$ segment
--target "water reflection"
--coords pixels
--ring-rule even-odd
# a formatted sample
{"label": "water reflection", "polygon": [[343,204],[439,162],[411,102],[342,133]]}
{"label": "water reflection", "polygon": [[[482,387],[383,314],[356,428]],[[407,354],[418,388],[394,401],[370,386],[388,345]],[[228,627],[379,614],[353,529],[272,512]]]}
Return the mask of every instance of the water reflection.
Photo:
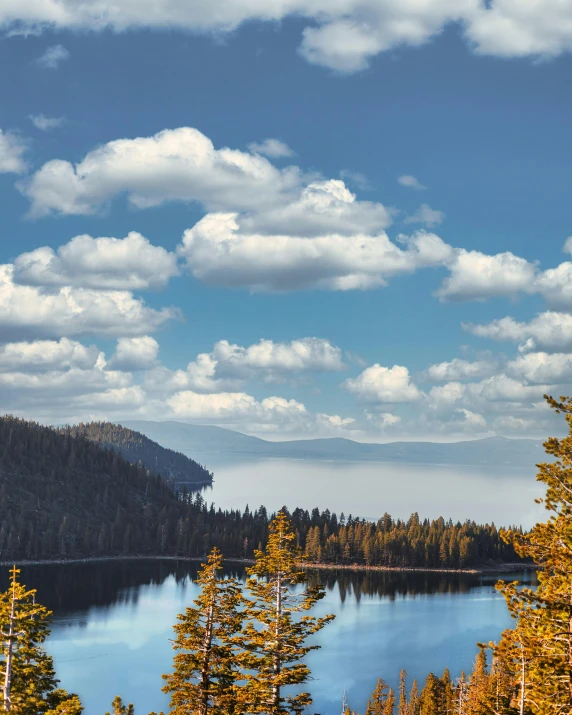
{"label": "water reflection", "polygon": [[[308,655],[313,677],[310,687],[316,711],[326,715],[338,715],[342,691],[347,689],[352,707],[362,712],[378,675],[395,685],[402,666],[414,677],[423,679],[429,671],[441,672],[447,664],[455,676],[469,667],[476,651],[476,642],[494,639],[511,623],[502,598],[494,590],[497,575],[408,572],[359,572],[340,570],[309,573],[309,582],[325,584],[327,596],[317,605],[316,614],[336,613],[336,620],[314,638],[323,648]],[[131,560],[83,564],[22,567],[22,581],[38,590],[38,599],[54,611],[52,633],[46,646],[53,655],[62,686],[79,693],[86,707],[85,715],[101,715],[117,693],[134,702],[139,713],[169,709],[167,696],[161,693],[162,673],[170,671],[173,654],[170,641],[176,616],[196,597],[198,589],[195,583],[198,563],[170,560]],[[508,574],[508,578],[534,583],[534,573]],[[243,579],[243,567],[229,565],[229,573]],[[7,587],[7,568],[0,574],[0,587]]]}

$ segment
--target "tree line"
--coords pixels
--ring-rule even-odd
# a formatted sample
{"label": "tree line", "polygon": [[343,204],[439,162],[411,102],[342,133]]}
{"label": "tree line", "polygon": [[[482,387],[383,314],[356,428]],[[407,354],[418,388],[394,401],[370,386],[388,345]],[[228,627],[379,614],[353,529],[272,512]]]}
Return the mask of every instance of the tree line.
{"label": "tree line", "polygon": [[[0,418],[0,561],[140,555],[202,558],[215,546],[229,558],[251,559],[266,543],[271,518],[266,509],[222,510],[208,504],[199,491],[177,490],[158,473],[139,462],[134,464],[104,444],[117,427],[108,424],[56,430],[11,417]],[[482,562],[514,561],[517,557],[511,544],[504,543],[495,525],[423,519],[414,513],[408,520],[394,519],[386,513],[376,523],[316,508],[311,511],[295,508],[291,513],[285,508],[293,523],[297,546],[310,562],[317,564],[433,568],[466,568]],[[95,429],[100,439],[93,439]]]}

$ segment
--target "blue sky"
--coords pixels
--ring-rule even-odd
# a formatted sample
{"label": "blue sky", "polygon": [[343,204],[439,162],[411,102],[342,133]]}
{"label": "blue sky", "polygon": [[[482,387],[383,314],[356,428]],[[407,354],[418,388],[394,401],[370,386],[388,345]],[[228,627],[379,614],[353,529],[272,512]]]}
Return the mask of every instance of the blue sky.
{"label": "blue sky", "polygon": [[274,439],[334,435],[372,441],[544,435],[554,427],[541,399],[544,392],[567,394],[572,377],[572,248],[568,174],[572,149],[569,137],[572,6],[543,0],[527,11],[511,2],[343,0],[321,6],[322,0],[214,0],[206,6],[159,0],[87,3],[79,10],[71,0],[22,0],[14,8],[0,9],[0,62],[9,69],[0,76],[0,207],[3,219],[0,279],[0,398],[4,410],[48,422],[136,417],[218,424]]}

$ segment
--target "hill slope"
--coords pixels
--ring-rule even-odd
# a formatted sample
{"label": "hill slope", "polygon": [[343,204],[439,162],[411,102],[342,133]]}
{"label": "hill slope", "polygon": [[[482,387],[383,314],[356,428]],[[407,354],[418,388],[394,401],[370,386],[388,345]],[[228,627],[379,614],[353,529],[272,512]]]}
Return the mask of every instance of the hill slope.
{"label": "hill slope", "polygon": [[189,515],[189,510],[160,476],[129,462],[116,453],[88,440],[80,435],[74,436],[11,417],[2,417],[0,421],[0,560],[11,559],[98,555],[124,553],[159,553],[173,546],[176,521]]}
{"label": "hill slope", "polygon": [[143,433],[163,446],[203,458],[219,455],[254,458],[269,458],[346,461],[395,462],[418,464],[481,466],[529,467],[547,458],[540,440],[494,437],[478,440],[453,443],[413,442],[375,443],[361,443],[346,439],[317,439],[271,442],[223,428],[172,422],[126,421],[124,425]]}
{"label": "hill slope", "polygon": [[123,426],[106,422],[93,422],[91,423],[81,423],[70,428],[61,428],[59,432],[68,432],[73,436],[83,435],[87,440],[117,451],[130,462],[136,464],[140,462],[144,466],[179,484],[200,485],[212,484],[212,474],[202,466],[189,457],[181,453],[160,445],[143,434]]}

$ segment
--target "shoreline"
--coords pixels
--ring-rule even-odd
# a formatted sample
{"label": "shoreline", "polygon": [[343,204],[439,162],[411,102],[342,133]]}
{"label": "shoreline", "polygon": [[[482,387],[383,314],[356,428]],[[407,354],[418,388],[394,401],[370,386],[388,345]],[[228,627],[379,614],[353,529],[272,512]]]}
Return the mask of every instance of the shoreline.
{"label": "shoreline", "polygon": [[[515,562],[498,564],[483,564],[464,569],[418,567],[396,566],[370,566],[363,564],[325,564],[300,562],[299,567],[304,571],[342,571],[363,572],[404,572],[458,574],[491,574],[535,570],[539,568],[536,564]],[[203,562],[205,557],[186,557],[166,555],[124,555],[120,556],[84,557],[73,558],[36,559],[16,561],[17,567],[51,565],[66,565],[130,561],[162,561]],[[231,564],[252,565],[256,562],[252,559],[224,558],[225,562]],[[0,562],[0,567],[9,567],[14,565],[14,560]]]}

